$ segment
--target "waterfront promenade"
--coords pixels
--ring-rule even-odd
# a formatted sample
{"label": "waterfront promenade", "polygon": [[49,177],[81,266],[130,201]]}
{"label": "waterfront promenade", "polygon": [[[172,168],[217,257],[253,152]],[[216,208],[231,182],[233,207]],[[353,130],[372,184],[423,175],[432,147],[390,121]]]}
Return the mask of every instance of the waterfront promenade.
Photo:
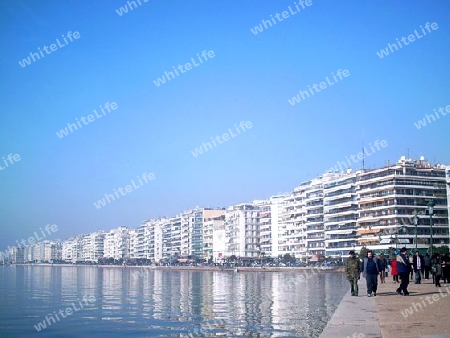
{"label": "waterfront promenade", "polygon": [[436,288],[431,280],[422,280],[422,284],[417,285],[411,282],[408,288],[410,296],[399,296],[395,291],[399,284],[392,283],[391,276],[385,284],[379,284],[377,297],[367,297],[364,277],[359,281],[359,297],[353,297],[347,292],[322,334],[320,338],[352,337],[364,338],[375,337],[389,338],[414,337],[431,337],[435,338],[450,337],[450,323],[448,319],[450,311],[450,285],[441,283],[442,288]]}

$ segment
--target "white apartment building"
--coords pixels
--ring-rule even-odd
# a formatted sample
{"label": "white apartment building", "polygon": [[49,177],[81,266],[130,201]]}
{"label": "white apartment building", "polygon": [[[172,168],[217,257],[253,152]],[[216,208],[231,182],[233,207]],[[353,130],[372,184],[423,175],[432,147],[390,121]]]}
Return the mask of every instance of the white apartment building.
{"label": "white apartment building", "polygon": [[130,258],[128,257],[129,235],[129,231],[127,227],[122,226],[105,233],[104,244],[104,258],[113,258],[116,260]]}
{"label": "white apartment building", "polygon": [[138,239],[138,233],[139,233],[138,229],[133,229],[129,230],[129,244],[127,250],[127,257],[131,258],[129,259],[133,259],[137,258],[138,250],[138,244],[139,246]]}
{"label": "white apartment building", "polygon": [[[62,243],[62,258],[68,262],[85,261],[96,261],[100,257],[117,259],[144,258],[157,262],[164,261],[174,261],[178,258],[201,258],[219,261],[232,255],[242,258],[269,257],[280,257],[287,253],[299,259],[316,259],[320,256],[337,257],[346,256],[351,249],[358,251],[363,246],[382,251],[394,246],[405,246],[409,249],[427,250],[431,242],[431,227],[433,236],[432,242],[436,246],[449,245],[450,183],[450,166],[433,165],[423,159],[415,160],[402,157],[397,163],[376,169],[364,169],[353,172],[349,170],[345,173],[327,173],[317,178],[302,183],[290,193],[273,196],[268,200],[262,200],[230,206],[227,210],[197,207],[173,217],[144,221],[138,229],[129,230],[125,227],[74,237]],[[48,261],[57,257],[57,249],[46,241],[29,247],[24,253],[24,261]],[[430,200],[435,204],[431,220],[427,211]]]}
{"label": "white apartment building", "polygon": [[226,256],[234,255],[241,258],[252,258],[259,257],[261,252],[260,242],[259,215],[260,210],[254,205],[244,203],[228,207],[225,216],[225,225],[227,249]]}
{"label": "white apartment building", "polygon": [[24,263],[24,248],[22,247],[17,247],[13,246],[15,247],[11,247],[8,252],[9,262],[13,264],[19,264]]}
{"label": "white apartment building", "polygon": [[[75,237],[73,237],[65,241],[63,241],[62,246],[62,260],[66,262],[75,263],[77,262],[79,255],[81,258],[81,250],[79,250],[81,247],[78,242],[79,242],[79,236]],[[33,255],[35,258],[34,254]]]}
{"label": "white apartment building", "polygon": [[323,178],[318,178],[312,180],[309,186],[305,189],[304,206],[305,214],[306,236],[305,243],[306,241],[307,253],[310,255],[325,255],[325,247],[324,238],[325,232],[324,226],[323,195]]}
{"label": "white apartment building", "polygon": [[[449,220],[446,167],[442,165],[432,165],[423,158],[414,161],[403,156],[396,164],[373,170],[367,170],[359,174],[357,185],[357,192],[359,201],[358,236],[357,251],[364,245],[376,250],[379,249],[384,250],[394,246],[405,246],[409,249],[417,249],[427,250],[430,245],[432,228],[433,246],[449,245]],[[434,211],[431,218],[427,212],[430,201],[434,203]]]}
{"label": "white apartment building", "polygon": [[[206,220],[203,225],[203,259],[208,260],[213,259],[218,256],[218,254],[214,255],[217,251],[221,252],[221,256],[223,255],[225,246],[220,244],[214,241],[214,232],[220,229],[224,229],[225,215],[225,211],[223,211],[223,215],[210,219]],[[219,244],[217,248],[215,244]],[[223,237],[223,242],[225,239]],[[224,236],[224,230],[223,233]]]}
{"label": "white apartment building", "polygon": [[307,181],[294,189],[293,193],[285,195],[281,204],[282,210],[277,213],[282,215],[278,228],[278,255],[272,254],[272,257],[281,256],[288,254],[297,258],[303,259],[307,256],[306,237],[306,214],[305,205],[306,193],[310,185],[310,181]]}
{"label": "white apartment building", "polygon": [[49,241],[43,241],[45,242],[41,242],[43,249],[43,261],[46,262],[51,262],[58,261],[62,259],[62,248],[60,243],[59,242]]}
{"label": "white apartment building", "polygon": [[356,234],[356,228],[358,216],[358,203],[356,189],[357,173],[349,170],[347,173],[336,174],[330,181],[324,183],[324,216],[325,238],[325,255],[333,257],[343,256],[347,256],[349,251],[354,249],[357,245]]}

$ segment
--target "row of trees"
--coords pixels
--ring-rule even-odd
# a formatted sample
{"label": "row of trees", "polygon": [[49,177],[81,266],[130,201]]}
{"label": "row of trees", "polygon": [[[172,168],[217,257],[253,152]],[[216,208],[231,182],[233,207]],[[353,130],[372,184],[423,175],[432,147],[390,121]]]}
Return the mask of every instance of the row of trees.
{"label": "row of trees", "polygon": [[[433,245],[432,250],[433,253],[437,253],[442,255],[449,254],[449,247],[447,246],[440,246],[438,247],[434,246]],[[400,250],[399,248],[389,247],[386,252],[375,252],[375,254],[379,254],[383,253],[384,255],[389,257],[393,256],[395,252]],[[359,255],[361,257],[366,257],[367,255],[367,251],[371,250],[365,246],[361,248]],[[409,252],[414,252],[414,249],[408,248]]]}

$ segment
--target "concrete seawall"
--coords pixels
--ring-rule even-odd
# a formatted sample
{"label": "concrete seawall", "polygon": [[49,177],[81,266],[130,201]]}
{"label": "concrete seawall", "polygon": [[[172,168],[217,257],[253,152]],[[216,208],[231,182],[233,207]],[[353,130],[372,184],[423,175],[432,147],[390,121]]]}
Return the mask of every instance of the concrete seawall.
{"label": "concrete seawall", "polygon": [[323,272],[343,272],[343,267],[238,267],[236,268],[232,267],[226,268],[203,266],[205,267],[195,266],[130,266],[108,265],[95,265],[73,264],[55,264],[41,263],[37,264],[31,263],[33,264],[20,264],[8,265],[11,266],[25,266],[48,267],[87,267],[129,269],[137,269],[160,270],[181,270],[204,271],[225,271],[248,272],[294,272],[311,271],[311,270]]}

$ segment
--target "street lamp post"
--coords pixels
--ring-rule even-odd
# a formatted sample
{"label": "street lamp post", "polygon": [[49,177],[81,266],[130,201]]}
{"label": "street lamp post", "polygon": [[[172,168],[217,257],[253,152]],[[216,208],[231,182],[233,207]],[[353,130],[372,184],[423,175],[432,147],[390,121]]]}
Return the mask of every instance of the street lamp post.
{"label": "street lamp post", "polygon": [[417,207],[416,209],[417,203],[415,199],[414,202],[414,207],[415,205],[414,216],[413,220],[415,227],[415,251],[417,251],[417,227],[418,223],[417,212]]}
{"label": "street lamp post", "polygon": [[431,200],[428,204],[428,211],[430,218],[430,257],[432,257],[433,251],[432,253],[433,239],[433,219],[432,217],[434,213],[434,208],[435,204],[433,200]]}

